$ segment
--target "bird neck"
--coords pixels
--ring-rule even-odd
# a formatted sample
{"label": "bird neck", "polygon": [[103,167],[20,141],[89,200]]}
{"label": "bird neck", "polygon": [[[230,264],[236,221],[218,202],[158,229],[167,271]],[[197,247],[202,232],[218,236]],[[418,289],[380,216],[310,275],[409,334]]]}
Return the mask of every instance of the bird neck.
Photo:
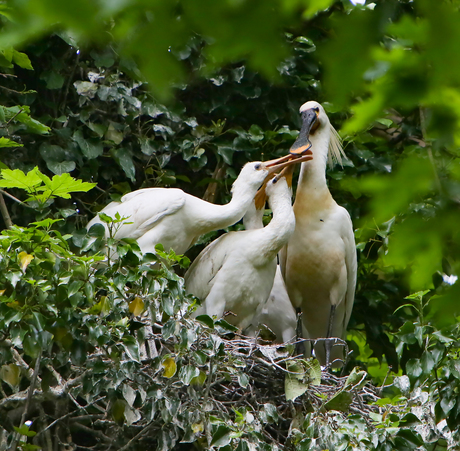
{"label": "bird neck", "polygon": [[264,208],[258,210],[254,202],[252,202],[245,214],[243,218],[243,224],[246,230],[259,229],[263,227],[263,220]]}
{"label": "bird neck", "polygon": [[232,190],[232,198],[230,202],[224,205],[219,205],[211,204],[212,208],[208,210],[206,220],[207,225],[203,224],[198,224],[202,231],[199,233],[205,233],[209,231],[225,228],[230,226],[241,220],[244,215],[253,202],[257,189],[251,187],[246,184],[244,186],[234,183]]}
{"label": "bird neck", "polygon": [[331,197],[327,184],[326,177],[326,171],[330,134],[329,127],[325,127],[321,130],[318,130],[310,139],[312,145],[313,159],[301,164],[301,168],[296,195],[295,205],[301,202],[309,203],[326,198]]}
{"label": "bird neck", "polygon": [[269,224],[260,231],[260,238],[259,247],[260,253],[263,258],[274,258],[281,248],[287,243],[295,228],[295,216],[292,208],[291,195],[287,191],[270,196],[269,203],[273,213],[273,217]]}

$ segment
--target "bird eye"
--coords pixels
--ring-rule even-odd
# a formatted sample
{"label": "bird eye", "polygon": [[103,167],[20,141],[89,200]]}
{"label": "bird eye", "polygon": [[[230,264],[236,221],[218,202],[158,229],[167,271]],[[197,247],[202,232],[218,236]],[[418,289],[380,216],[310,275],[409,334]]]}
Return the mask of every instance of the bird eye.
{"label": "bird eye", "polygon": [[319,107],[315,107],[315,108],[312,109],[317,113],[319,113]]}
{"label": "bird eye", "polygon": [[273,184],[277,183],[278,180],[275,176],[272,181]]}
{"label": "bird eye", "polygon": [[261,167],[261,165],[262,164],[258,163],[253,167],[257,170],[259,170]]}

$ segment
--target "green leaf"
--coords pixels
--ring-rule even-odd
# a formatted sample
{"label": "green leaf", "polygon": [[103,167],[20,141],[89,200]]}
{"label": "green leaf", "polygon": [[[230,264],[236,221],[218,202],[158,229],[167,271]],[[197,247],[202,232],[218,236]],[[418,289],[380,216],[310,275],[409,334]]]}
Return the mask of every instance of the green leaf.
{"label": "green leaf", "polygon": [[164,367],[164,371],[163,375],[167,378],[171,378],[176,372],[177,367],[176,364],[175,359],[171,357],[166,357],[162,362],[162,366]]}
{"label": "green leaf", "polygon": [[46,186],[38,188],[46,194],[44,195],[61,197],[68,199],[71,197],[69,193],[74,192],[86,192],[92,189],[96,185],[95,183],[83,182],[80,180],[76,180],[67,173],[60,175],[55,175],[51,180],[45,175],[39,172],[38,176]]}
{"label": "green leaf", "polygon": [[367,372],[363,371],[359,371],[357,367],[355,367],[347,378],[347,379],[344,385],[343,389],[346,390],[362,389],[366,383]]}
{"label": "green leaf", "polygon": [[321,371],[319,363],[316,359],[310,359],[308,360],[300,359],[290,360],[286,361],[286,368],[288,372],[285,376],[285,394],[287,400],[294,400],[306,392],[306,391],[310,385],[319,385],[321,378]]}
{"label": "green leaf", "polygon": [[84,156],[89,159],[95,159],[103,154],[103,147],[99,140],[95,140],[90,138],[85,140],[81,131],[77,129],[73,136],[73,141],[77,142]]}
{"label": "green leaf", "polygon": [[3,109],[7,111],[10,118],[22,123],[28,127],[32,132],[40,134],[48,134],[50,130],[49,127],[34,119],[30,117],[30,109],[27,105],[19,106],[20,105]]}
{"label": "green leaf", "polygon": [[134,361],[139,363],[140,361],[139,346],[137,340],[132,336],[126,336],[126,334],[123,338],[123,342],[122,345],[126,353],[130,359]]}
{"label": "green leaf", "polygon": [[121,148],[116,148],[111,150],[111,152],[116,161],[130,179],[133,183],[136,179],[135,176],[135,169],[133,161],[130,153],[127,149]]}
{"label": "green leaf", "polygon": [[21,67],[21,68],[29,70],[33,70],[33,68],[30,60],[28,56],[24,53],[17,51],[13,49],[12,59],[14,63]]}
{"label": "green leaf", "polygon": [[[194,378],[198,378],[200,374],[200,370],[197,368],[191,365],[186,365],[180,369],[179,376],[180,380],[182,381],[184,385],[190,385],[190,384]],[[166,377],[166,368],[164,373]]]}
{"label": "green leaf", "polygon": [[35,187],[41,183],[41,179],[39,174],[39,170],[36,166],[35,168],[28,172],[27,175],[19,169],[12,170],[6,169],[1,170],[2,179],[0,179],[0,186],[7,188],[20,188],[25,190],[29,193],[33,192]]}
{"label": "green leaf", "polygon": [[4,137],[0,137],[0,148],[9,147],[23,147],[23,144],[18,143],[14,141]]}
{"label": "green leaf", "polygon": [[214,446],[219,449],[227,445],[231,442],[231,438],[232,430],[226,426],[220,425],[217,429],[215,433],[213,434],[211,442],[211,446]]}
{"label": "green leaf", "polygon": [[7,383],[13,388],[18,387],[20,381],[20,377],[21,371],[20,367],[13,363],[9,364],[6,364],[1,367],[0,372],[0,377],[3,381]]}
{"label": "green leaf", "polygon": [[346,412],[353,400],[353,393],[346,391],[341,391],[337,393],[326,402],[324,406],[325,406],[326,410],[336,410]]}
{"label": "green leaf", "polygon": [[34,431],[30,431],[28,426],[25,424],[24,424],[19,427],[15,427],[14,425],[14,430],[21,435],[22,435],[29,437],[34,437],[37,433]]}
{"label": "green leaf", "polygon": [[59,162],[51,161],[47,161],[46,163],[49,170],[55,174],[58,175],[63,175],[61,174],[72,172],[76,167],[76,163],[73,161],[65,161]]}

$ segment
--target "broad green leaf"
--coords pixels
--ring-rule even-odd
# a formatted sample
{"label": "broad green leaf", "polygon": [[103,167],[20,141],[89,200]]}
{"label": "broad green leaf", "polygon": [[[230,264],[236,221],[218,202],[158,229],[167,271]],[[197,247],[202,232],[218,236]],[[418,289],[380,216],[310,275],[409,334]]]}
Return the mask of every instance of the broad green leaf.
{"label": "broad green leaf", "polygon": [[51,180],[45,175],[40,173],[39,176],[45,185],[45,188],[40,187],[40,190],[44,192],[42,193],[49,196],[55,196],[64,198],[68,199],[71,197],[69,193],[74,192],[86,192],[93,188],[96,184],[95,183],[83,182],[81,180],[77,180],[72,177],[67,173],[60,175],[55,175]]}
{"label": "broad green leaf", "polygon": [[2,179],[0,179],[0,186],[7,188],[20,188],[25,190],[29,193],[33,192],[35,187],[41,183],[41,179],[39,173],[38,167],[36,167],[30,171],[26,174],[19,169],[12,170],[8,169],[1,170]]}

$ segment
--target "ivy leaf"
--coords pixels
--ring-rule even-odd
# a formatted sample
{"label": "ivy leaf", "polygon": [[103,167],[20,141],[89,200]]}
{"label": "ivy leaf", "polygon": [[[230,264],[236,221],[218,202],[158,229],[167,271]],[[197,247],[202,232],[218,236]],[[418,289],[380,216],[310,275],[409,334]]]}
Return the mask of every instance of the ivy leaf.
{"label": "ivy leaf", "polygon": [[77,130],[73,136],[73,140],[77,143],[81,150],[84,156],[89,159],[95,159],[103,154],[103,147],[101,143],[97,140],[91,139],[85,139],[81,131]]}
{"label": "ivy leaf", "polygon": [[133,161],[129,151],[123,148],[112,149],[112,154],[116,161],[120,166],[133,183],[136,180],[135,175],[135,169]]}
{"label": "ivy leaf", "polygon": [[[316,359],[302,360],[304,359],[298,359],[294,361],[287,360],[286,365],[286,369],[290,372],[285,375],[285,394],[287,400],[294,400],[306,392],[306,391],[310,385],[319,385],[321,378],[321,371],[319,363]],[[319,367],[319,373],[317,372]]]}
{"label": "ivy leaf", "polygon": [[63,175],[61,174],[72,172],[76,167],[76,163],[73,161],[64,161],[60,162],[52,161],[47,161],[46,163],[49,170],[55,174],[58,175]]}
{"label": "ivy leaf", "polygon": [[135,316],[139,316],[144,310],[144,303],[142,299],[138,296],[136,296],[133,301],[132,300],[129,304],[129,311]]}
{"label": "ivy leaf", "polygon": [[163,360],[162,365],[164,367],[164,371],[163,375],[167,378],[171,378],[176,373],[176,369],[177,369],[175,360],[171,357],[168,357]]}
{"label": "ivy leaf", "polygon": [[217,429],[212,438],[211,442],[211,446],[216,446],[214,447],[220,448],[225,446],[229,444],[231,440],[231,436],[232,430],[226,426],[220,425]]}

